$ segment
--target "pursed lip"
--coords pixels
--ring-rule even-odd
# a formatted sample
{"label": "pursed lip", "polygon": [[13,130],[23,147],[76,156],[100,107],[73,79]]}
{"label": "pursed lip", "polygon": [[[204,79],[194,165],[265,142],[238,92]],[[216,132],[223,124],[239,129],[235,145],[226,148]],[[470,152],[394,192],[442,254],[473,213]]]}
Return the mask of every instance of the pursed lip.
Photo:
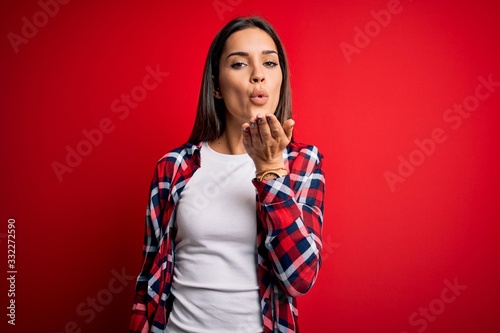
{"label": "pursed lip", "polygon": [[268,94],[266,90],[262,89],[255,89],[252,93],[250,97],[251,101],[255,104],[258,105],[263,105],[267,103],[268,98]]}
{"label": "pursed lip", "polygon": [[261,97],[268,97],[268,94],[266,90],[262,89],[254,89],[253,93],[251,94],[251,98]]}

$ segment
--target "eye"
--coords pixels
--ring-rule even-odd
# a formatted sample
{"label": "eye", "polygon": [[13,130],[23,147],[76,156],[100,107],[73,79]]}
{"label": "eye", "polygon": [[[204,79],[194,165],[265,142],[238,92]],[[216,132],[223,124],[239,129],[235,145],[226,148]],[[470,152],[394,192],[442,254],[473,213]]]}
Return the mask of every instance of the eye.
{"label": "eye", "polygon": [[270,68],[278,66],[278,63],[274,61],[267,61],[263,64],[267,67],[272,67]]}
{"label": "eye", "polygon": [[245,66],[246,66],[246,64],[242,62],[234,62],[236,63],[232,63],[231,66],[231,67],[235,69],[239,69]]}

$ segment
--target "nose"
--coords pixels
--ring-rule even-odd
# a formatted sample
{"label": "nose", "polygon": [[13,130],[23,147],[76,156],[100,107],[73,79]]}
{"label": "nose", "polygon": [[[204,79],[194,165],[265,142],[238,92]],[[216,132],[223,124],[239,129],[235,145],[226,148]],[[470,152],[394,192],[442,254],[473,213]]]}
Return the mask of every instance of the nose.
{"label": "nose", "polygon": [[265,80],[265,76],[261,69],[255,69],[251,76],[251,82],[253,83],[257,83],[262,82]]}

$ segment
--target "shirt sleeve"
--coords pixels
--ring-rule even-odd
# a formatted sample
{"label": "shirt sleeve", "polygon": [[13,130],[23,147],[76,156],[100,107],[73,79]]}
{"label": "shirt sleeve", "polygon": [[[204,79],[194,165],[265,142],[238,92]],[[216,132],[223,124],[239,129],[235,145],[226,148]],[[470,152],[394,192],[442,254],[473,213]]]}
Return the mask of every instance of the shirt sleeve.
{"label": "shirt sleeve", "polygon": [[325,180],[322,168],[322,157],[315,146],[308,146],[300,149],[294,157],[290,158],[288,163],[289,175],[273,180],[262,181],[252,180],[257,190],[258,215],[266,234],[265,243],[274,273],[284,288],[287,294],[293,297],[305,294],[315,282],[321,263],[323,207]]}
{"label": "shirt sleeve", "polygon": [[166,203],[166,197],[169,187],[170,182],[162,176],[164,168],[165,161],[159,160],[151,183],[149,201],[146,211],[145,226],[145,231],[143,249],[143,266],[137,280],[135,291],[135,296],[129,333],[142,333],[150,331],[147,304],[148,283],[149,277],[158,250],[160,234],[159,235]]}

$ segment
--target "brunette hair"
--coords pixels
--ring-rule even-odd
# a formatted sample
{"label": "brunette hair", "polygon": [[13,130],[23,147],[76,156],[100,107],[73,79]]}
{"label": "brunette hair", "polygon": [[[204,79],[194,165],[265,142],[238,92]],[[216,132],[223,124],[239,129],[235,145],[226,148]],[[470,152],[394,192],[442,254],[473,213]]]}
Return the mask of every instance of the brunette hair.
{"label": "brunette hair", "polygon": [[273,40],[277,48],[279,61],[282,73],[282,81],[278,105],[275,111],[275,115],[282,125],[285,120],[292,118],[292,105],[291,92],[288,63],[284,48],[280,39],[271,25],[261,17],[254,16],[248,17],[235,18],[223,27],[218,33],[212,42],[206,59],[198,103],[197,112],[194,125],[187,143],[197,144],[203,141],[210,141],[218,138],[225,132],[225,105],[223,99],[216,99],[213,92],[219,87],[219,70],[220,60],[226,40],[235,32],[249,28],[258,28],[266,32]]}

